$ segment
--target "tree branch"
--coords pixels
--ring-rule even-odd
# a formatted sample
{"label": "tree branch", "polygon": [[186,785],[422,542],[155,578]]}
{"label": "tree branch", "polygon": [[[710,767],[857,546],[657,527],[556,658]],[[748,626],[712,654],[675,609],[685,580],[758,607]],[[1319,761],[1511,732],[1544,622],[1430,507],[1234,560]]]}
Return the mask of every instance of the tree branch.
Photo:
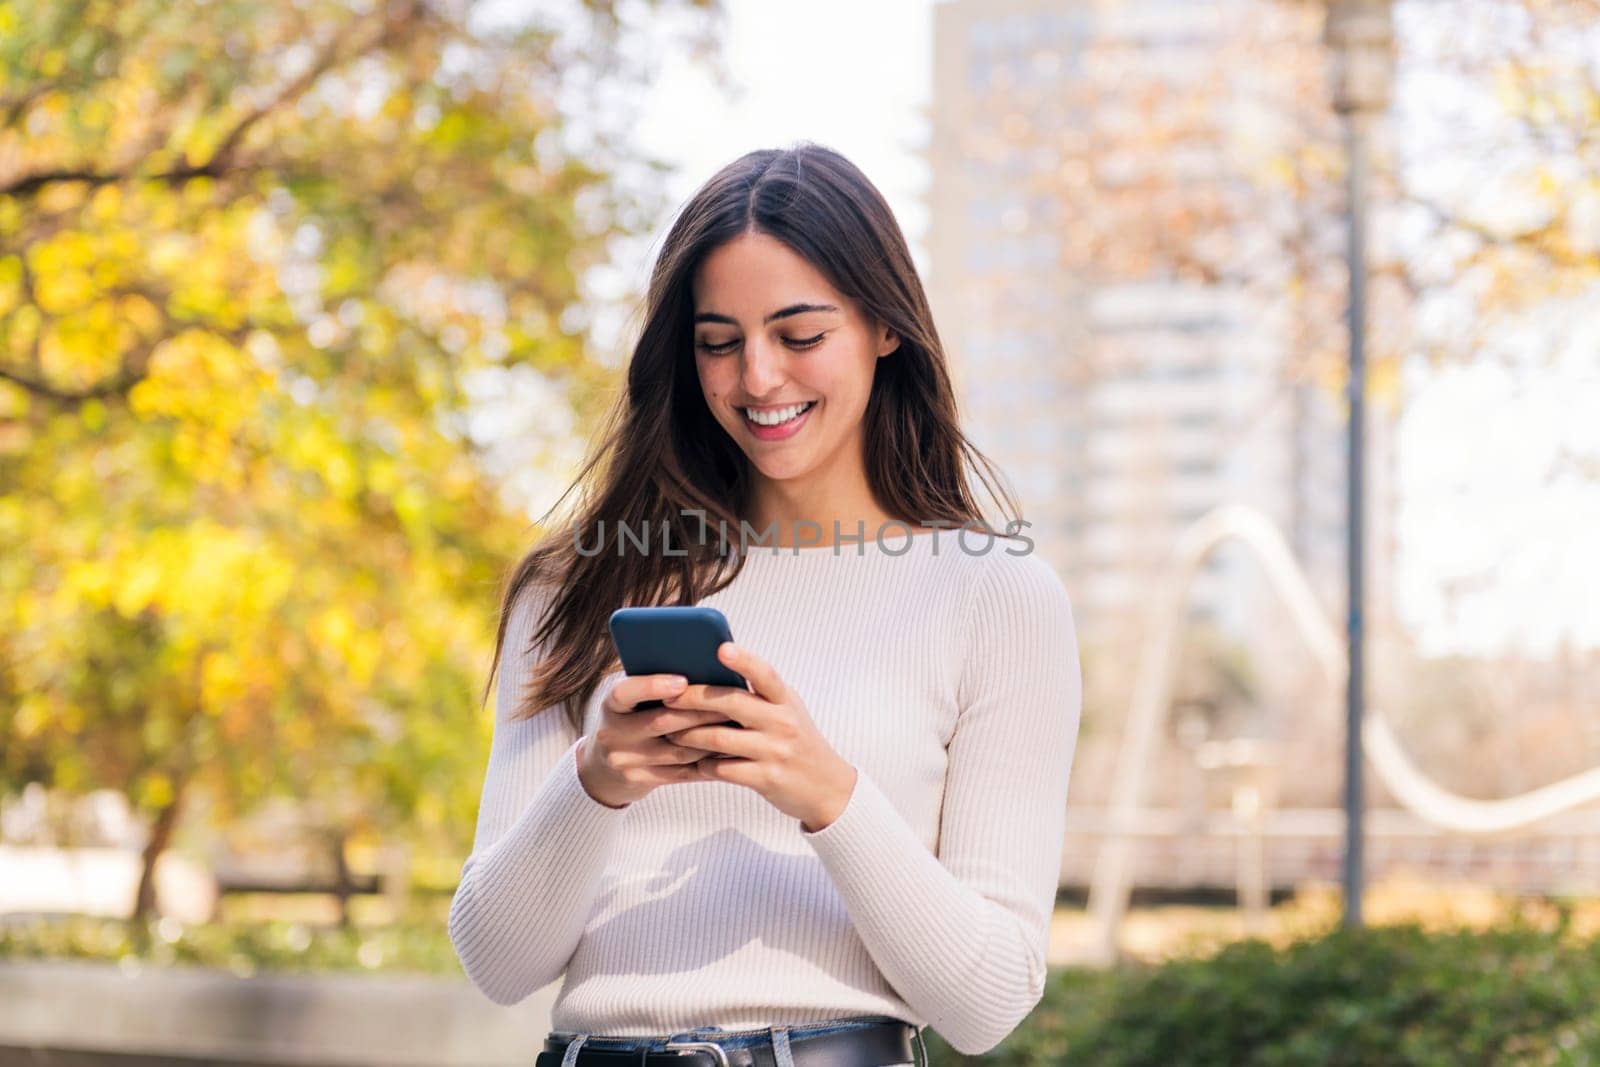
{"label": "tree branch", "polygon": [[[415,13],[416,5],[408,2],[398,11],[385,11],[376,19],[352,19],[333,34],[307,70],[284,85],[270,99],[245,114],[221,139],[217,148],[205,162],[140,175],[138,160],[122,168],[109,170],[68,166],[49,168],[25,174],[0,185],[0,196],[30,197],[51,184],[79,183],[94,187],[140,179],[180,185],[198,178],[217,178],[227,174],[268,168],[269,164],[262,159],[239,163],[234,157],[241,140],[252,126],[302,96],[318,79],[335,68],[395,41],[399,22]],[[347,53],[344,48],[366,26],[377,24],[377,33]]]}
{"label": "tree branch", "polygon": [[122,364],[117,372],[89,386],[75,389],[53,385],[42,378],[0,365],[0,379],[11,381],[36,395],[65,406],[78,406],[90,400],[126,392],[133,385],[147,376],[149,362],[155,348],[169,337],[163,333],[124,354]]}

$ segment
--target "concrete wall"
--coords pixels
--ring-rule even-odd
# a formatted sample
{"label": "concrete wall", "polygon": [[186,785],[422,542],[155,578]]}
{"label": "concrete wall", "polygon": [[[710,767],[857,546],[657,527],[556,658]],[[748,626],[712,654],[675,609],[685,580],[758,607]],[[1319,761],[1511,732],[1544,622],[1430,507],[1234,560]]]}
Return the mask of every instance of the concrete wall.
{"label": "concrete wall", "polygon": [[[531,1065],[543,1045],[558,984],[554,984],[510,1008],[495,1005],[465,981],[421,976],[373,975],[268,975],[243,978],[218,970],[189,967],[131,968],[89,961],[0,962],[0,1064],[175,1063],[366,1065]],[[122,1061],[87,1054],[112,1050],[150,1058]]]}

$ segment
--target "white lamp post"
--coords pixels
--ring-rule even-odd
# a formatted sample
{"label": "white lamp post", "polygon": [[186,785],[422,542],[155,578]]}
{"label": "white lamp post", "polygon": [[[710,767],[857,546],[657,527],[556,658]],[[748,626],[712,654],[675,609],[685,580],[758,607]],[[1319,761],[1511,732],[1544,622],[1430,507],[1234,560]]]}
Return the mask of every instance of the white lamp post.
{"label": "white lamp post", "polygon": [[1388,107],[1394,63],[1391,0],[1327,0],[1324,37],[1333,59],[1333,103],[1343,120],[1347,147],[1349,310],[1347,532],[1347,632],[1349,668],[1346,691],[1346,736],[1344,806],[1346,817],[1346,844],[1343,865],[1344,925],[1361,926],[1364,870],[1362,725],[1364,714],[1364,486],[1366,261],[1365,256],[1367,157],[1369,127]]}

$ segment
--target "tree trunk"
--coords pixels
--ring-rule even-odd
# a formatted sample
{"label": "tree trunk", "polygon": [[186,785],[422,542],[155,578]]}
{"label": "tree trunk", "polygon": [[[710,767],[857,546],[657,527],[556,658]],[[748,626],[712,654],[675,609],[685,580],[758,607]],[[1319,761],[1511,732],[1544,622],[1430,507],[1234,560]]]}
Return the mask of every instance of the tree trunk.
{"label": "tree trunk", "polygon": [[350,898],[352,890],[351,877],[345,853],[345,836],[342,831],[331,834],[329,844],[335,868],[336,886],[341,927],[348,929],[351,925]]}
{"label": "tree trunk", "polygon": [[169,803],[159,810],[153,823],[149,838],[143,850],[141,860],[141,873],[131,917],[135,920],[145,920],[156,912],[156,890],[154,878],[156,863],[170,843],[178,819],[183,798],[184,781],[180,780]]}

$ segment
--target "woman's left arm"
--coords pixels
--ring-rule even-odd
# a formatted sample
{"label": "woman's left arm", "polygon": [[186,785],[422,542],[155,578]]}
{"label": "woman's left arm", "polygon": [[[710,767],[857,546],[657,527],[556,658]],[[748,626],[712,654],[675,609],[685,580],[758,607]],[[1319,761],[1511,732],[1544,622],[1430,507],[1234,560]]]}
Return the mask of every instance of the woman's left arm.
{"label": "woman's left arm", "polygon": [[858,768],[856,785],[839,816],[816,832],[801,831],[830,872],[863,941],[887,981],[959,1052],[975,1056],[996,1047],[1041,1001],[1047,972],[1046,957],[1064,844],[1067,794],[1081,713],[1082,679],[1073,616],[1067,592],[1052,568],[1039,557],[1029,555],[993,560],[976,576],[970,600],[958,719],[947,748],[948,760],[937,856],[932,854],[869,775]]}

